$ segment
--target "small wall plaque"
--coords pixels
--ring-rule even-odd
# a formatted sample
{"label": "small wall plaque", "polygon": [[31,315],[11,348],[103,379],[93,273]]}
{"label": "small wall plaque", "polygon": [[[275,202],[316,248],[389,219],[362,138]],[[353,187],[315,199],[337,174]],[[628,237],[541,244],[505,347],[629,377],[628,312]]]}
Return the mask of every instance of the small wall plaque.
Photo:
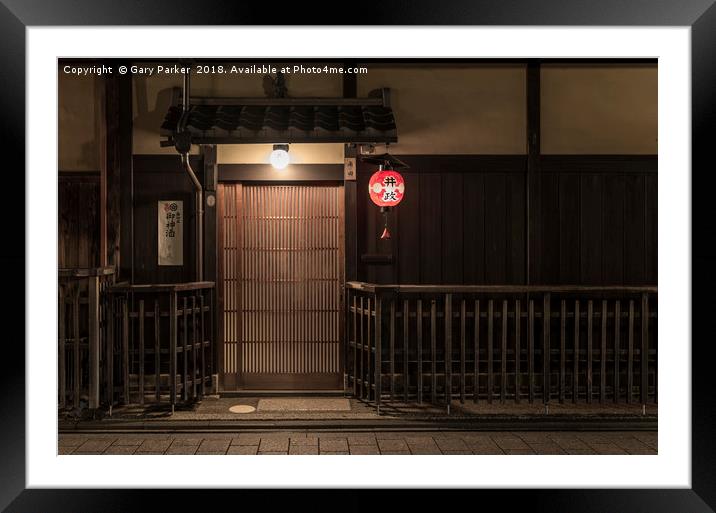
{"label": "small wall plaque", "polygon": [[356,181],[356,158],[344,158],[344,181]]}
{"label": "small wall plaque", "polygon": [[183,228],[184,224],[183,201],[176,201],[160,200],[158,203],[158,266],[179,266],[183,265]]}

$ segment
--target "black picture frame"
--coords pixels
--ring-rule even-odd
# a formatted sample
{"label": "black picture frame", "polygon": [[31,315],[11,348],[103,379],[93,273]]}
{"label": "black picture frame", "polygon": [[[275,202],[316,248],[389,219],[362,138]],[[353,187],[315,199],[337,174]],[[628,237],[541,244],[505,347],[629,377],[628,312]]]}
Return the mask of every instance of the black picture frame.
{"label": "black picture frame", "polygon": [[[0,507],[12,512],[31,511],[136,511],[148,509],[152,501],[159,500],[164,510],[213,510],[224,501],[266,501],[267,491],[191,490],[95,490],[25,489],[25,377],[24,324],[17,321],[25,315],[25,275],[33,270],[26,266],[24,217],[26,192],[24,182],[25,148],[25,28],[40,25],[280,25],[284,24],[329,25],[554,25],[691,26],[692,48],[692,273],[693,277],[692,300],[692,489],[550,490],[450,491],[451,496],[436,498],[442,507],[467,502],[490,504],[495,498],[510,510],[520,506],[542,511],[706,512],[716,509],[716,393],[709,379],[713,373],[713,316],[716,254],[711,249],[711,217],[714,159],[712,138],[716,121],[716,10],[713,0],[573,0],[569,2],[523,0],[479,2],[464,0],[436,5],[429,1],[364,2],[342,12],[332,3],[312,2],[310,8],[300,1],[278,8],[274,3],[258,2],[156,0],[150,4],[104,0],[0,0],[0,95],[2,118],[0,133],[6,159],[4,200],[9,203],[2,218],[5,243],[0,246],[0,256],[6,276],[3,353],[0,410]],[[296,509],[367,510],[384,503],[384,492],[322,491],[320,503],[308,504],[310,490],[298,491],[270,492],[272,499],[259,509],[274,510],[282,501]],[[403,509],[429,504],[426,491],[410,490],[393,496]],[[48,169],[48,183],[56,178]]]}

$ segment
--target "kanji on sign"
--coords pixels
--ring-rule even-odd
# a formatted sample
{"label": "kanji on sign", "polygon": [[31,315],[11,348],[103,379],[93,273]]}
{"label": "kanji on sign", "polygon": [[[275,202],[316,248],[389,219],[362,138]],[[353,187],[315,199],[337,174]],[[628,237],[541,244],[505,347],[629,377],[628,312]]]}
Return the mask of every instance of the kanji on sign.
{"label": "kanji on sign", "polygon": [[369,194],[372,201],[377,205],[383,207],[392,207],[398,205],[403,199],[405,188],[405,183],[401,174],[393,170],[380,170],[372,175],[369,182]]}

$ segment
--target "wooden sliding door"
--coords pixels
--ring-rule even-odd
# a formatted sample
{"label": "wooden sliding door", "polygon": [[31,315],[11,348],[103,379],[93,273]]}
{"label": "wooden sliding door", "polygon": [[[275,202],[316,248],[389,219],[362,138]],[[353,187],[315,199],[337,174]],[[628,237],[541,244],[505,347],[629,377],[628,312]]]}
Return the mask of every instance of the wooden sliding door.
{"label": "wooden sliding door", "polygon": [[341,289],[343,278],[343,186],[318,184],[278,185],[227,183],[219,186],[220,262],[220,293],[223,306],[223,346],[220,354],[223,389],[286,389],[291,390],[342,388],[342,330]]}

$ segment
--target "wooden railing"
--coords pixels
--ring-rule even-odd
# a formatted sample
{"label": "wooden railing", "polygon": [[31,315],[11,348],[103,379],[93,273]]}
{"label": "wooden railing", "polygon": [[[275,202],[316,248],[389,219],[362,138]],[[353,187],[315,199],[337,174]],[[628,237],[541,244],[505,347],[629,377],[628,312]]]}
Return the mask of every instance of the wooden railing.
{"label": "wooden railing", "polygon": [[522,402],[638,402],[644,404],[657,401],[657,287],[651,287],[380,285],[349,281],[346,285],[346,361],[347,385],[356,397],[375,402],[379,409],[382,401],[423,402],[445,405],[449,409],[451,401]]}
{"label": "wooden railing", "polygon": [[200,399],[210,391],[214,366],[213,342],[214,282],[193,282],[189,283],[142,285],[117,284],[110,289],[110,307],[108,311],[108,355],[104,371],[109,383],[106,400],[110,407],[115,404],[145,404],[145,401],[168,402],[173,410],[176,403]]}
{"label": "wooden railing", "polygon": [[110,266],[96,268],[63,268],[58,270],[58,404],[60,408],[71,407],[97,409],[100,405],[101,389],[104,385],[100,373],[101,362],[103,358],[105,313],[104,308],[104,297],[107,287],[114,282],[114,269]]}

